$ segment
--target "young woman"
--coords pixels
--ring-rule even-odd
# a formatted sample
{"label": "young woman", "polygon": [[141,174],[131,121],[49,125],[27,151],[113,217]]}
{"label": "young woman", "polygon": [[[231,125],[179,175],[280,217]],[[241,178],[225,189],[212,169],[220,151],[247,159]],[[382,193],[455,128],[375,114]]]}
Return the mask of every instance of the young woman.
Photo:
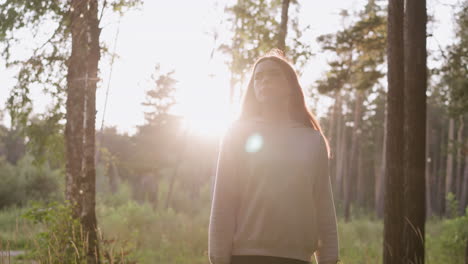
{"label": "young woman", "polygon": [[328,173],[328,144],[315,117],[307,110],[302,89],[295,71],[285,59],[278,55],[270,55],[260,58],[254,65],[253,70],[244,99],[240,118],[232,125],[222,140],[218,159],[209,226],[209,259],[212,264],[304,264],[310,263],[313,254],[319,264],[338,263],[338,242],[336,218],[330,180]]}

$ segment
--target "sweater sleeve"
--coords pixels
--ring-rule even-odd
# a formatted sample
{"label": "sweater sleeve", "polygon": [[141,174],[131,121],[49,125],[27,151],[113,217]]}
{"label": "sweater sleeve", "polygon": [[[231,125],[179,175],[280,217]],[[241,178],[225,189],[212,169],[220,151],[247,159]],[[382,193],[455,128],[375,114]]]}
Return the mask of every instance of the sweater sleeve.
{"label": "sweater sleeve", "polygon": [[318,217],[317,219],[319,244],[318,249],[315,253],[315,257],[318,264],[323,264],[336,263],[339,258],[337,227],[335,208],[333,198],[331,183],[328,170],[328,157],[325,142],[322,136],[320,135],[318,152],[317,155],[316,163],[318,167],[318,175],[315,187],[316,195],[316,205]]}
{"label": "sweater sleeve", "polygon": [[209,260],[211,264],[229,264],[231,256],[232,244],[236,223],[236,206],[237,202],[236,173],[235,157],[231,132],[226,134],[220,145],[216,172],[214,186],[209,225],[209,229],[208,250]]}

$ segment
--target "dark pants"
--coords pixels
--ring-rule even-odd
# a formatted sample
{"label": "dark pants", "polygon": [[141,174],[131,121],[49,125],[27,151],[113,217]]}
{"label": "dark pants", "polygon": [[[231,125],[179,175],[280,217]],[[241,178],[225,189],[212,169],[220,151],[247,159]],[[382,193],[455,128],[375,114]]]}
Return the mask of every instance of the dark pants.
{"label": "dark pants", "polygon": [[260,256],[234,255],[232,256],[231,257],[231,264],[310,264],[310,262],[294,259],[278,257],[268,256]]}

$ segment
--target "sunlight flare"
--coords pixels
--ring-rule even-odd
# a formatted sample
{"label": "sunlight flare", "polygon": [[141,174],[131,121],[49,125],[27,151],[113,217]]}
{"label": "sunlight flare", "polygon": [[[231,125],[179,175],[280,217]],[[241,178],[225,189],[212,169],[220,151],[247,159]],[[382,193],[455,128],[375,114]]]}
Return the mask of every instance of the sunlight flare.
{"label": "sunlight flare", "polygon": [[227,73],[217,71],[215,74],[206,74],[204,78],[199,75],[194,75],[191,81],[186,84],[182,83],[177,95],[178,103],[173,109],[184,117],[184,127],[194,134],[205,137],[218,137],[225,133],[225,132],[236,116],[236,110],[234,106],[229,104],[229,87],[226,86],[226,81],[228,77]]}

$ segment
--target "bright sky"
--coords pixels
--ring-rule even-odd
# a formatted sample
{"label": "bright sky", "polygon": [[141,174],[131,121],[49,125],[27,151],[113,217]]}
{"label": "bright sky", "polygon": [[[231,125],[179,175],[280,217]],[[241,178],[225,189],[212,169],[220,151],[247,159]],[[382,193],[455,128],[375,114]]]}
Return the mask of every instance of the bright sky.
{"label": "bright sky", "polygon": [[[229,74],[225,64],[226,56],[217,52],[211,61],[210,54],[215,44],[210,33],[215,29],[219,29],[222,37],[228,37],[224,12],[225,5],[234,2],[233,0],[221,2],[216,0],[196,1],[185,0],[157,1],[146,0],[140,10],[128,12],[121,20],[116,52],[119,56],[114,63],[105,120],[105,126],[116,126],[120,132],[134,133],[137,125],[144,124],[144,108],[141,103],[145,101],[145,92],[153,87],[151,80],[155,65],[159,63],[163,72],[175,70],[175,77],[179,82],[177,86],[177,99],[179,103],[171,112],[178,114],[189,116],[201,127],[220,120],[226,120],[229,84]],[[310,41],[316,56],[311,58],[303,73],[301,81],[304,88],[309,87],[326,69],[326,57],[320,53],[314,39],[319,35],[336,31],[339,27],[341,22],[338,14],[340,9],[357,10],[364,4],[367,0],[328,0],[318,3],[314,1],[299,1],[301,5],[300,21],[303,26],[311,24],[311,29],[304,34],[304,38]],[[435,36],[428,39],[428,50],[438,50],[437,41],[443,47],[452,40],[452,5],[458,0],[428,0],[428,14],[434,16],[436,20],[431,27]],[[102,82],[97,92],[97,112],[96,126],[100,129],[104,105],[105,91],[109,82],[110,60],[107,58],[102,60],[100,65]],[[15,83],[13,71],[4,69],[4,65],[0,65],[0,77],[2,84],[0,91],[0,108],[3,108],[10,89]],[[113,40],[117,31],[118,19],[111,18],[103,24],[102,38],[113,50]],[[35,112],[43,112],[49,100],[41,94],[40,89],[34,89],[33,94]],[[327,100],[322,100],[320,106],[311,110],[320,115],[327,106]],[[215,74],[214,78],[208,78],[208,74]],[[8,116],[2,122],[8,124]]]}

